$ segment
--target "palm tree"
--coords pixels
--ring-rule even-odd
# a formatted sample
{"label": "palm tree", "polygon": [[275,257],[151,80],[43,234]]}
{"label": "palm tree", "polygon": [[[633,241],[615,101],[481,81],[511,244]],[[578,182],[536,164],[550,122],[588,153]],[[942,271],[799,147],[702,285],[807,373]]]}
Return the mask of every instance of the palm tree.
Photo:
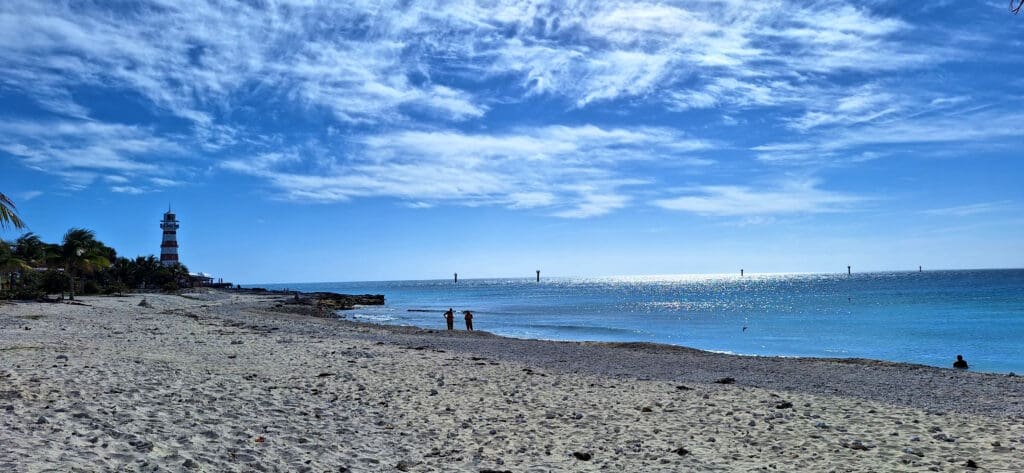
{"label": "palm tree", "polygon": [[135,277],[138,283],[144,288],[151,288],[154,282],[153,280],[161,268],[163,267],[157,258],[152,255],[144,256],[139,256],[135,258]]}
{"label": "palm tree", "polygon": [[6,229],[10,225],[16,229],[20,229],[26,226],[24,222],[17,216],[15,209],[15,204],[4,194],[0,193],[0,229]]}
{"label": "palm tree", "polygon": [[174,263],[166,267],[170,281],[174,283],[180,287],[184,284],[188,284],[190,275],[187,267],[180,263]]}
{"label": "palm tree", "polygon": [[31,231],[23,235],[16,240],[14,246],[14,251],[15,255],[27,264],[38,267],[47,266],[48,253],[50,249],[48,244],[42,241],[40,237]]}
{"label": "palm tree", "polygon": [[117,282],[116,289],[118,294],[121,295],[126,286],[134,277],[137,272],[137,268],[133,260],[123,257],[117,257],[112,263],[109,268],[109,272]]}
{"label": "palm tree", "polygon": [[107,267],[111,264],[105,255],[107,247],[97,240],[93,231],[80,228],[71,228],[64,236],[61,248],[61,256],[64,262],[64,270],[70,278],[70,299],[74,301],[75,287],[75,273],[89,274],[98,269]]}

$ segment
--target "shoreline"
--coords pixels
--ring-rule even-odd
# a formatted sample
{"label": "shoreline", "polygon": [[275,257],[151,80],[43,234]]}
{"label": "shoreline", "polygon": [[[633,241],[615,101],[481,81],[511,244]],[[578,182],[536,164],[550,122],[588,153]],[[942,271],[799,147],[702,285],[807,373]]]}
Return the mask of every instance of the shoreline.
{"label": "shoreline", "polygon": [[323,290],[352,293],[384,292],[388,295],[387,307],[368,307],[353,314],[360,321],[437,328],[440,318],[427,312],[449,308],[474,309],[483,328],[510,337],[583,341],[643,341],[679,345],[740,355],[837,358],[856,357],[950,368],[957,354],[965,356],[973,371],[1024,375],[1024,356],[1014,338],[1024,330],[1017,290],[1024,277],[1021,270],[997,271],[961,271],[903,275],[888,273],[863,277],[781,277],[754,283],[752,278],[737,278],[733,281],[635,281],[624,278],[602,282],[589,279],[538,283],[524,278],[467,280],[465,285],[448,281],[324,283],[297,284],[291,288],[308,291]]}
{"label": "shoreline", "polygon": [[[146,295],[149,307],[138,306],[143,296],[80,298],[80,304],[13,303],[0,307],[0,428],[0,468],[6,471],[67,470],[286,471],[827,471],[960,470],[973,463],[988,471],[1014,471],[1024,446],[1024,379],[880,362],[746,358],[672,346],[540,341],[505,338],[482,332],[451,332],[314,317],[312,306],[286,304],[283,296],[200,292],[186,295]],[[735,379],[731,384],[714,383],[725,376]]]}
{"label": "shoreline", "polygon": [[[691,350],[706,354],[750,358],[813,361],[877,365],[892,365],[905,366],[909,368],[924,368],[942,370],[952,370],[950,368],[910,362],[858,357],[835,357],[788,355],[747,354],[724,351],[703,349],[689,346],[658,342],[638,341],[610,341],[537,338],[521,337],[500,334],[483,330],[474,331],[506,339],[541,342],[564,343],[575,343],[601,345],[644,346],[649,345],[655,348]],[[345,311],[355,309],[341,309],[336,314],[339,320],[372,326],[412,328],[416,329],[442,331],[442,328],[432,328],[415,325],[391,324],[380,322],[354,320],[346,316]],[[982,371],[972,368],[961,371],[987,375],[1013,377],[1024,377],[1016,372]],[[458,328],[452,331],[466,331]],[[956,360],[951,358],[950,366]],[[429,312],[439,312],[433,309]]]}
{"label": "shoreline", "polygon": [[[271,309],[333,320],[369,329],[381,329],[399,337],[414,337],[401,341],[435,348],[456,350],[519,362],[524,362],[559,371],[652,380],[711,383],[733,377],[735,384],[820,395],[842,394],[909,407],[940,411],[1024,418],[1024,377],[1009,373],[966,371],[921,364],[864,358],[812,357],[723,353],[685,346],[653,342],[626,342],[551,340],[505,336],[482,330],[470,332],[460,329],[449,331],[439,328],[379,323],[350,319],[345,313],[359,306],[336,309],[333,316],[319,315],[314,308],[318,300],[366,297],[321,291],[311,292],[256,289],[241,289],[249,294],[285,297]],[[593,365],[560,363],[558,357],[575,356],[574,351],[593,351],[596,358],[606,349],[621,352],[622,356],[615,359],[617,368],[610,368],[607,363]],[[974,392],[967,381],[985,380],[992,392]],[[672,362],[688,364],[692,371],[684,372]],[[307,307],[308,311],[283,309],[289,305]],[[481,338],[495,340],[499,345],[480,343]],[[938,377],[948,381],[945,385],[932,382]],[[815,376],[818,382],[806,383],[807,376]],[[290,300],[297,292],[300,298],[298,303]],[[750,373],[771,373],[767,377]],[[529,358],[516,355],[530,352]],[[995,397],[1005,401],[990,402]]]}
{"label": "shoreline", "polygon": [[[271,289],[260,287],[235,289],[216,289],[232,293],[290,297],[297,295],[296,299],[284,301],[284,304],[315,306],[320,301],[340,300],[346,301],[333,309],[334,318],[352,323],[365,324],[370,326],[410,328],[424,330],[442,330],[440,326],[436,329],[428,327],[356,320],[349,317],[346,312],[366,306],[384,305],[385,297],[381,295],[372,295],[368,294],[358,295],[321,291],[306,292],[297,290]],[[627,345],[662,347],[666,349],[680,348],[708,354],[752,358],[775,359],[787,359],[824,362],[853,363],[881,366],[896,365],[912,368],[926,368],[944,370],[948,368],[918,363],[859,357],[827,357],[792,355],[774,355],[748,354],[708,350],[688,346],[667,343],[639,341],[627,342],[530,338],[498,334],[477,329],[476,333],[484,333],[502,338],[543,342],[558,342],[592,344]],[[972,373],[1011,377],[1024,376],[1013,371],[1004,372],[994,371],[979,371],[967,370]],[[412,312],[435,312],[429,309],[406,309]],[[309,315],[319,317],[331,317],[325,313],[321,314],[312,311]],[[366,300],[371,297],[379,298],[379,302],[367,304]],[[455,333],[462,330],[456,328]]]}
{"label": "shoreline", "polygon": [[[339,318],[337,322],[363,329],[367,339],[489,356],[506,361],[520,362],[569,374],[582,374],[675,382],[714,383],[725,378],[733,378],[736,385],[820,395],[842,395],[889,403],[896,406],[926,409],[935,412],[952,412],[1024,419],[1024,377],[993,373],[964,371],[917,364],[860,358],[830,358],[741,355],[712,352],[684,346],[644,342],[601,342],[545,340],[507,337],[480,330],[472,332],[381,324]],[[602,363],[569,363],[561,361],[575,358],[600,359]]]}

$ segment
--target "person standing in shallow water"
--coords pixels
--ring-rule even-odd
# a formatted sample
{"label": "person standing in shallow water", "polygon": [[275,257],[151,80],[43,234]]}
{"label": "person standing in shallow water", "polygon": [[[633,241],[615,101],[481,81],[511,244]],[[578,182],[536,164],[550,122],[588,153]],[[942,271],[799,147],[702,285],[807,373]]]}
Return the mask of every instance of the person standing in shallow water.
{"label": "person standing in shallow water", "polygon": [[454,327],[454,312],[452,308],[449,308],[444,314],[446,321],[447,326],[447,330],[451,331]]}
{"label": "person standing in shallow water", "polygon": [[467,311],[463,311],[465,320],[466,328],[467,331],[473,331],[473,315],[471,311],[465,310]]}
{"label": "person standing in shallow water", "polygon": [[957,355],[957,359],[958,360],[953,363],[953,367],[957,369],[968,369],[968,363],[964,360],[962,355]]}

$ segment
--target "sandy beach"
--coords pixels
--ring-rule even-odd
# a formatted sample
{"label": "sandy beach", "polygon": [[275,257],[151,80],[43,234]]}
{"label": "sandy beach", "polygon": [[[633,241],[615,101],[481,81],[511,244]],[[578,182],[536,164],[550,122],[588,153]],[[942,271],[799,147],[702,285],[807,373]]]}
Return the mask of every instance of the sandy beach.
{"label": "sandy beach", "polygon": [[[488,334],[378,326],[310,316],[305,308],[278,304],[279,296],[211,292],[191,294],[80,298],[79,304],[8,303],[0,305],[0,471],[472,471],[1024,471],[1024,378],[861,360],[822,360],[740,357],[653,345],[556,342],[508,339]],[[138,306],[144,296],[150,307]]]}

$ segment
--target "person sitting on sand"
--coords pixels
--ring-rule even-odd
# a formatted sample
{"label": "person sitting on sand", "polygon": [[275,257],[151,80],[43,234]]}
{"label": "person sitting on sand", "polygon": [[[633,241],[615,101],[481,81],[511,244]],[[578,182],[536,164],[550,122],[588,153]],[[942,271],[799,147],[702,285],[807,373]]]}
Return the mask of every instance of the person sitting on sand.
{"label": "person sitting on sand", "polygon": [[444,313],[444,317],[446,320],[447,330],[453,330],[454,324],[454,312],[452,308],[450,308]]}
{"label": "person sitting on sand", "polygon": [[473,315],[471,311],[467,310],[465,310],[464,312],[463,310],[465,320],[466,328],[467,331],[473,331]]}
{"label": "person sitting on sand", "polygon": [[962,355],[957,355],[957,359],[958,360],[953,363],[953,367],[957,369],[968,369],[968,363],[964,360]]}

